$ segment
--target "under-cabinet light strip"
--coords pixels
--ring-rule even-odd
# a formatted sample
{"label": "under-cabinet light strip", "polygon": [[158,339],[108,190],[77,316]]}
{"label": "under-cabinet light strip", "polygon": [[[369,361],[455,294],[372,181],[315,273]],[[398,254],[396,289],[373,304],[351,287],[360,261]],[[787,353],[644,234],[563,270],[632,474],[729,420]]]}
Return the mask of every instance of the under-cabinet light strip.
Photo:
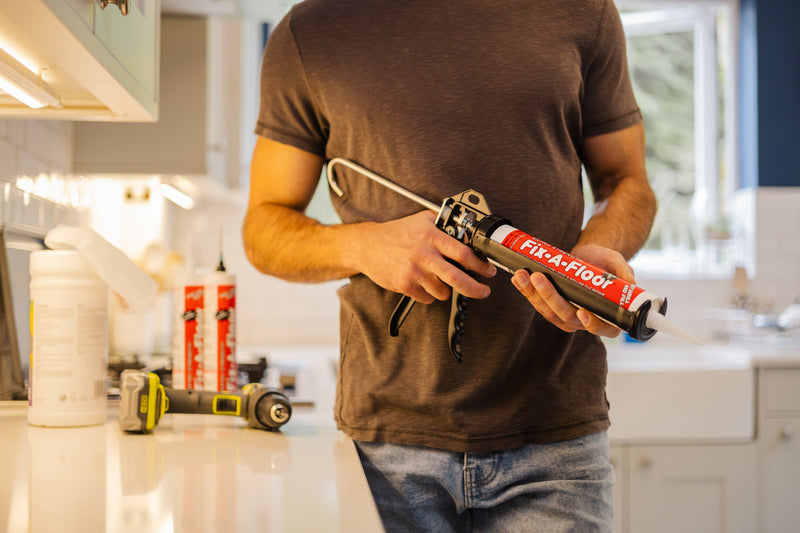
{"label": "under-cabinet light strip", "polygon": [[50,86],[6,51],[0,48],[0,89],[31,108],[36,109],[47,106],[61,108],[62,104],[60,100],[55,94]]}
{"label": "under-cabinet light strip", "polygon": [[160,191],[163,197],[164,197],[181,207],[188,210],[194,208],[194,200],[188,195],[169,184],[165,183],[161,183],[160,187]]}

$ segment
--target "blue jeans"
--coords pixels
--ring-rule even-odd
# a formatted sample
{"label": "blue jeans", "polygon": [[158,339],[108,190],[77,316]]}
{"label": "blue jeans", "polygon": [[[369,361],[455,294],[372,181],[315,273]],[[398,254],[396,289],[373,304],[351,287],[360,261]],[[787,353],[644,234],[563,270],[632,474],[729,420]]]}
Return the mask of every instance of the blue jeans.
{"label": "blue jeans", "polygon": [[608,435],[603,432],[567,441],[542,445],[532,445],[510,450],[488,453],[461,453],[411,446],[363,442],[356,443],[364,470],[386,532],[529,532],[544,533],[567,532],[613,532],[612,487],[615,475],[609,461]]}

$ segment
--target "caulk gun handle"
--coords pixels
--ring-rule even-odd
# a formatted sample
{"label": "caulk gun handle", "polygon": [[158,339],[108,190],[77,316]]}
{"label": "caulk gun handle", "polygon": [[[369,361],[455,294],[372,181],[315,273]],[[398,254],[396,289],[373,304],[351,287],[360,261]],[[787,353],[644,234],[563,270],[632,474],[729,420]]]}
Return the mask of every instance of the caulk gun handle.
{"label": "caulk gun handle", "polygon": [[[451,310],[448,328],[448,342],[451,352],[457,361],[463,361],[461,343],[464,331],[464,323],[467,312],[467,303],[468,299],[454,290],[452,291]],[[389,330],[390,336],[395,337],[399,335],[399,330],[414,305],[415,301],[407,295],[403,295],[390,317],[389,324]]]}
{"label": "caulk gun handle", "polygon": [[389,330],[390,336],[395,337],[399,335],[399,330],[414,305],[415,301],[410,297],[406,295],[403,295],[390,317],[389,326]]}
{"label": "caulk gun handle", "polygon": [[464,333],[464,328],[467,311],[467,306],[468,298],[461,294],[453,290],[451,298],[451,308],[448,326],[448,343],[452,354],[458,362],[463,362],[462,349],[462,340]]}

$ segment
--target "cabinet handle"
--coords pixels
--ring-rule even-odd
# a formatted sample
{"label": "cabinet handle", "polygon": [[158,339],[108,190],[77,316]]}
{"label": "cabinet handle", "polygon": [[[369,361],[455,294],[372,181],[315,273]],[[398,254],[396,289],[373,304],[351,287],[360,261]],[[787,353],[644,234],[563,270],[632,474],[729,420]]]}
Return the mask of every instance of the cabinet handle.
{"label": "cabinet handle", "polygon": [[781,431],[780,437],[785,440],[788,440],[792,438],[793,434],[793,428],[791,424],[786,424]]}
{"label": "cabinet handle", "polygon": [[128,14],[129,10],[129,0],[100,0],[101,9],[105,9],[106,5],[112,4],[117,5],[120,11],[123,16]]}
{"label": "cabinet handle", "polygon": [[654,464],[654,459],[650,456],[643,456],[639,458],[637,462],[639,467],[644,469],[649,468]]}

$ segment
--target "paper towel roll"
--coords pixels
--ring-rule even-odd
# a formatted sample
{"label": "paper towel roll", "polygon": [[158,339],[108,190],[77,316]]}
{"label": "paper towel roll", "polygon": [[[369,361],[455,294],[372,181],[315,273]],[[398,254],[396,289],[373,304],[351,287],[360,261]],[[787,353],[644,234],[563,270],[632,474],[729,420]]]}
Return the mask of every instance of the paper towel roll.
{"label": "paper towel roll", "polygon": [[153,301],[158,290],[158,285],[151,277],[128,258],[126,254],[114,246],[93,230],[88,228],[61,225],[49,231],[45,238],[45,244],[52,249],[75,249],[81,252],[94,269],[97,275],[125,300],[128,305],[136,311],[141,312],[146,311]]}

